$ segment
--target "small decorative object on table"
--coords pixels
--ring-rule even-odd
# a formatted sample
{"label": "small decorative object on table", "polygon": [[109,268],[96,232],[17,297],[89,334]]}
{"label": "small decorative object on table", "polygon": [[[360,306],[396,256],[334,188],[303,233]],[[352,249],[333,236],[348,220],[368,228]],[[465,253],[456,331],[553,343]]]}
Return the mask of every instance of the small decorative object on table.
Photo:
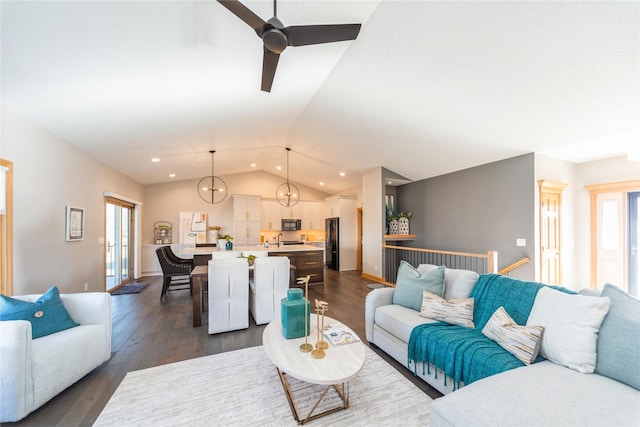
{"label": "small decorative object on table", "polygon": [[317,338],[316,349],[312,351],[312,357],[316,359],[320,359],[324,358],[325,354],[324,350],[328,348],[328,344],[324,341],[323,337],[324,323],[324,317],[325,313],[328,308],[328,303],[323,301],[319,301],[315,299],[317,319],[316,317],[317,333]]}
{"label": "small decorative object on table", "polygon": [[[297,284],[301,285],[304,284],[305,286],[305,294],[304,299],[306,302],[304,308],[305,332],[305,343],[301,344],[299,348],[301,352],[307,353],[313,351],[313,345],[308,343],[308,336],[310,332],[310,302],[308,299],[308,284],[310,279],[310,275],[303,277],[297,278]],[[268,242],[265,243],[268,245]]]}
{"label": "small decorative object on table", "polygon": [[308,336],[310,327],[308,318],[310,314],[309,300],[303,298],[302,289],[289,289],[287,292],[287,298],[281,299],[281,314],[282,334],[287,339],[299,338],[304,336]]}

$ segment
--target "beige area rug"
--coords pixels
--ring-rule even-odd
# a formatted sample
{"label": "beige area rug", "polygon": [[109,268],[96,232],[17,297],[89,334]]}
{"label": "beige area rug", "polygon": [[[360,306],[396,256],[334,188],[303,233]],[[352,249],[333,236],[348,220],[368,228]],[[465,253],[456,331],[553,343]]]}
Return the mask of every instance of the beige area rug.
{"label": "beige area rug", "polygon": [[[259,346],[151,368],[128,373],[96,421],[96,426],[297,426],[293,417],[276,370],[266,355],[262,346]],[[350,408],[308,422],[312,426],[428,426],[431,398],[424,393],[371,350],[366,347],[366,362],[360,373],[350,381]],[[323,386],[310,385],[288,377],[298,404],[305,409],[311,407],[319,390],[324,390]],[[322,405],[335,405],[338,401],[338,395],[331,390]]]}

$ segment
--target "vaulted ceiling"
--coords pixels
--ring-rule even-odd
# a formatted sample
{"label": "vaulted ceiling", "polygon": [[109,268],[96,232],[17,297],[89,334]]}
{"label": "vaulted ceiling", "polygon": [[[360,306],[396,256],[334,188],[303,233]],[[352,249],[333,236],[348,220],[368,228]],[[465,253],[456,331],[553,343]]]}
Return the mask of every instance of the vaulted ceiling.
{"label": "vaulted ceiling", "polygon": [[[285,25],[363,23],[356,41],[288,48],[281,56],[271,94],[260,91],[263,43],[248,26],[215,1],[1,1],[1,92],[3,105],[21,113],[47,129],[143,184],[198,178],[211,173],[210,149],[216,149],[215,174],[223,175],[260,169],[285,176],[285,147],[291,147],[290,179],[332,194],[360,185],[362,172],[380,165],[414,181],[534,151],[575,162],[623,155],[638,146],[640,139],[640,11],[638,2],[368,1],[278,1],[278,16]],[[245,5],[265,20],[274,15],[271,1],[245,1]]]}

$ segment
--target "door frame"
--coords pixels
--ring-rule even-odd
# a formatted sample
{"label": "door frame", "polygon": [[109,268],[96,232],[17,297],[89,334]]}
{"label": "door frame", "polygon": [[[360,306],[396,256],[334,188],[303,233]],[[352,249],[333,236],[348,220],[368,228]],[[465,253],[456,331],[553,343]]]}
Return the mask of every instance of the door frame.
{"label": "door frame", "polygon": [[104,199],[105,213],[105,224],[104,222],[105,237],[107,234],[107,217],[106,210],[108,204],[114,205],[130,210],[130,216],[127,224],[129,237],[129,258],[128,279],[117,284],[111,288],[107,290],[107,254],[108,246],[105,240],[104,251],[104,282],[105,290],[109,292],[117,289],[128,283],[132,282],[136,277],[137,253],[136,246],[137,248],[136,223],[137,221],[136,204],[130,201],[121,199],[113,196],[114,195],[105,195]]}
{"label": "door frame", "polygon": [[[590,287],[596,289],[598,286],[597,280],[598,266],[598,237],[597,196],[603,193],[623,193],[623,208],[624,220],[627,216],[627,193],[640,191],[640,180],[627,181],[590,185],[583,186],[590,192],[590,227],[591,249],[590,253],[591,268]],[[625,248],[624,259],[624,274],[626,278],[628,266],[627,253]],[[625,240],[629,230],[625,230]],[[626,222],[623,222],[627,228]],[[626,249],[626,240],[624,243]]]}

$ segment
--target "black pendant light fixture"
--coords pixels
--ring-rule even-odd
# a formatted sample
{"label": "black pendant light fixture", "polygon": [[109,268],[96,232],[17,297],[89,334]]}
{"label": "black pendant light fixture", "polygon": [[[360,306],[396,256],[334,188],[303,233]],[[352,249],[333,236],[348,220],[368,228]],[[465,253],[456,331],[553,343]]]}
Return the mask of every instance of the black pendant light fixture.
{"label": "black pendant light fixture", "polygon": [[198,192],[200,196],[206,203],[217,204],[221,202],[226,198],[227,192],[227,187],[225,182],[214,174],[214,156],[215,150],[209,150],[212,156],[211,175],[206,177],[202,178],[198,184]]}
{"label": "black pendant light fixture", "polygon": [[285,148],[287,156],[286,167],[286,177],[287,181],[279,186],[276,191],[276,197],[278,201],[282,206],[287,207],[291,207],[297,204],[299,200],[300,193],[297,187],[293,184],[289,182],[289,156],[290,148],[287,147]]}

